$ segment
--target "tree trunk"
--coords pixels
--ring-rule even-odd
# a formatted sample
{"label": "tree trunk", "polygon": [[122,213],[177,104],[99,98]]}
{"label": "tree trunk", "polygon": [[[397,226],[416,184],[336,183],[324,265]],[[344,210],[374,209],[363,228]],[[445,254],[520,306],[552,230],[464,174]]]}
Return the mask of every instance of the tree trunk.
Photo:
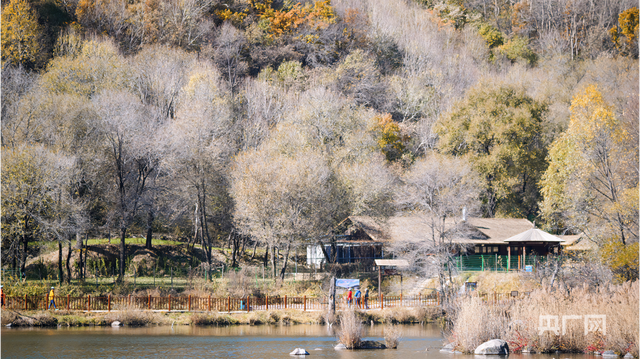
{"label": "tree trunk", "polygon": [[247,238],[246,236],[242,236],[241,242],[241,246],[240,255],[244,254],[245,252],[245,248],[247,240]]}
{"label": "tree trunk", "polygon": [[263,266],[266,267],[267,267],[268,262],[269,246],[268,244],[265,248],[265,252],[263,260]]}
{"label": "tree trunk", "polygon": [[251,260],[254,260],[256,254],[256,250],[258,245],[258,243],[257,239],[254,243],[253,252],[251,258]]}
{"label": "tree trunk", "polygon": [[83,241],[81,236],[80,233],[81,232],[76,232],[76,243],[75,248],[78,249],[82,249],[83,245]]}
{"label": "tree trunk", "polygon": [[68,245],[68,251],[65,266],[66,264],[66,269],[67,273],[66,280],[67,284],[70,284],[71,278],[71,268],[70,264],[71,260],[72,247],[71,240],[69,240]]}
{"label": "tree trunk", "polygon": [[145,248],[148,249],[152,249],[152,236],[153,230],[152,226],[154,219],[154,214],[152,209],[149,209],[148,213],[146,229],[147,229],[146,240]]}
{"label": "tree trunk", "polygon": [[209,271],[212,265],[212,243],[208,229],[206,209],[206,184],[204,178],[202,178],[201,183],[201,187],[202,195],[198,197],[201,216],[200,220],[202,229],[201,233],[203,238],[203,245],[206,240],[206,243],[203,247],[207,260]]}
{"label": "tree trunk", "polygon": [[287,267],[290,251],[291,244],[290,241],[287,245],[287,248],[285,253],[284,262],[281,271],[280,275],[281,281],[284,281],[285,272]]}
{"label": "tree trunk", "polygon": [[87,260],[88,254],[88,231],[85,235],[84,255],[83,268],[83,272],[82,276],[84,278],[82,279],[87,278],[86,269]]}
{"label": "tree trunk", "polygon": [[119,275],[117,279],[118,282],[121,283],[124,281],[125,266],[126,250],[125,238],[126,234],[126,229],[125,227],[121,227],[121,232],[120,253],[120,258]]}
{"label": "tree trunk", "polygon": [[276,248],[274,245],[271,249],[271,255],[272,269],[274,281],[277,276],[277,270],[276,263],[277,265],[276,252]]}
{"label": "tree trunk", "polygon": [[60,239],[58,237],[58,276],[59,284],[62,284],[64,280],[63,276],[62,257],[63,259],[62,252],[62,243]]}
{"label": "tree trunk", "polygon": [[23,235],[23,246],[21,262],[21,272],[25,279],[26,279],[26,272],[25,274],[26,267],[26,263],[28,248],[28,237],[27,235]]}
{"label": "tree trunk", "polygon": [[81,241],[81,246],[79,250],[77,272],[78,279],[83,279],[82,273],[83,263],[83,254],[82,243]]}
{"label": "tree trunk", "polygon": [[238,258],[237,258],[239,250],[240,244],[240,240],[239,236],[232,236],[232,234],[229,235],[229,236],[231,244],[232,244],[232,267],[237,267]]}

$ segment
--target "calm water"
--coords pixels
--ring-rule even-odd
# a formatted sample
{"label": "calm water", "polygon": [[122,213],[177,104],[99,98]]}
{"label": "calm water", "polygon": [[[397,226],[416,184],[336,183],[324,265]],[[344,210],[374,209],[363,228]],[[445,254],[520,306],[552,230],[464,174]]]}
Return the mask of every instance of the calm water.
{"label": "calm water", "polygon": [[[311,355],[307,358],[386,358],[475,359],[471,356],[442,354],[438,352],[443,340],[439,328],[434,325],[401,325],[403,335],[397,350],[379,350],[337,351],[332,348],[336,345],[335,335],[332,330],[320,325],[294,325],[290,326],[241,326],[200,328],[188,326],[177,327],[113,328],[15,329],[3,328],[1,334],[1,355],[3,359],[10,358],[199,358],[293,358],[287,354],[297,347],[305,348]],[[511,355],[509,359],[594,359],[585,355]],[[366,338],[383,341],[384,326],[366,327]]]}

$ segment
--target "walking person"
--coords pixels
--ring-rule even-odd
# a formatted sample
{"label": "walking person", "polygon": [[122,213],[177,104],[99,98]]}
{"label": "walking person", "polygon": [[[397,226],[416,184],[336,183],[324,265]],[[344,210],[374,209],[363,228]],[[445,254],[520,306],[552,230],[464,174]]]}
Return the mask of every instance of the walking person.
{"label": "walking person", "polygon": [[346,296],[347,304],[348,308],[350,308],[352,303],[352,297],[353,295],[352,290],[350,287],[349,290],[347,293],[347,298]]}
{"label": "walking person", "polygon": [[366,309],[370,309],[368,305],[369,293],[369,289],[367,288],[365,289],[364,300],[364,304]]}
{"label": "walking person", "polygon": [[0,285],[0,295],[1,307],[4,307],[5,305],[5,295],[3,289],[3,285]]}
{"label": "walking person", "polygon": [[55,298],[54,287],[51,287],[51,289],[48,296],[49,304],[47,309],[50,309],[51,305],[53,305],[55,310],[57,310],[57,308],[55,304]]}
{"label": "walking person", "polygon": [[361,308],[361,292],[359,288],[357,288],[355,294],[356,309],[357,308]]}

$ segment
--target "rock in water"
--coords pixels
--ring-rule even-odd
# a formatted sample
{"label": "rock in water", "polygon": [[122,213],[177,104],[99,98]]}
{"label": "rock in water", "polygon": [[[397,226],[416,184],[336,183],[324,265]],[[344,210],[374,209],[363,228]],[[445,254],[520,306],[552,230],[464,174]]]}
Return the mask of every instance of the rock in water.
{"label": "rock in water", "polygon": [[622,358],[627,359],[632,359],[635,357],[630,353],[628,353]]}
{"label": "rock in water", "polygon": [[359,349],[386,349],[386,345],[380,342],[374,341],[362,341],[360,344]]}
{"label": "rock in water", "polygon": [[608,358],[618,357],[618,354],[611,350],[606,350],[608,351],[604,351],[602,354],[603,357],[610,357]]}
{"label": "rock in water", "polygon": [[290,355],[309,355],[309,353],[304,349],[300,348],[296,348],[295,350],[290,353]]}
{"label": "rock in water", "polygon": [[509,350],[508,345],[506,341],[499,339],[493,339],[482,344],[475,349],[474,354],[483,355],[509,355]]}
{"label": "rock in water", "polygon": [[118,327],[122,326],[122,323],[118,321],[115,321],[111,323],[111,326],[114,327]]}
{"label": "rock in water", "polygon": [[345,345],[340,343],[340,344],[337,345],[333,348],[336,350],[345,350],[347,349]]}

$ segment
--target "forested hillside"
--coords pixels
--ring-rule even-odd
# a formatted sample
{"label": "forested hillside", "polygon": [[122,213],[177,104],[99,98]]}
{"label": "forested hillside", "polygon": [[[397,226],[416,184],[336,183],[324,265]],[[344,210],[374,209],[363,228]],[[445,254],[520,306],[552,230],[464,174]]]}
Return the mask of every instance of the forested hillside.
{"label": "forested hillside", "polygon": [[24,270],[30,242],[50,240],[69,248],[84,237],[121,237],[120,263],[126,263],[126,237],[136,235],[150,238],[162,236],[201,244],[211,265],[211,247],[227,241],[236,251],[248,243],[268,248],[275,272],[276,250],[282,254],[282,274],[291,250],[326,240],[339,223],[351,215],[389,216],[399,211],[419,211],[441,218],[461,216],[463,207],[476,216],[527,218],[555,234],[582,233],[600,246],[602,258],[625,279],[638,278],[638,10],[636,1],[540,0],[505,1],[467,0],[336,0],[295,2],[288,0],[2,0],[2,265]]}

